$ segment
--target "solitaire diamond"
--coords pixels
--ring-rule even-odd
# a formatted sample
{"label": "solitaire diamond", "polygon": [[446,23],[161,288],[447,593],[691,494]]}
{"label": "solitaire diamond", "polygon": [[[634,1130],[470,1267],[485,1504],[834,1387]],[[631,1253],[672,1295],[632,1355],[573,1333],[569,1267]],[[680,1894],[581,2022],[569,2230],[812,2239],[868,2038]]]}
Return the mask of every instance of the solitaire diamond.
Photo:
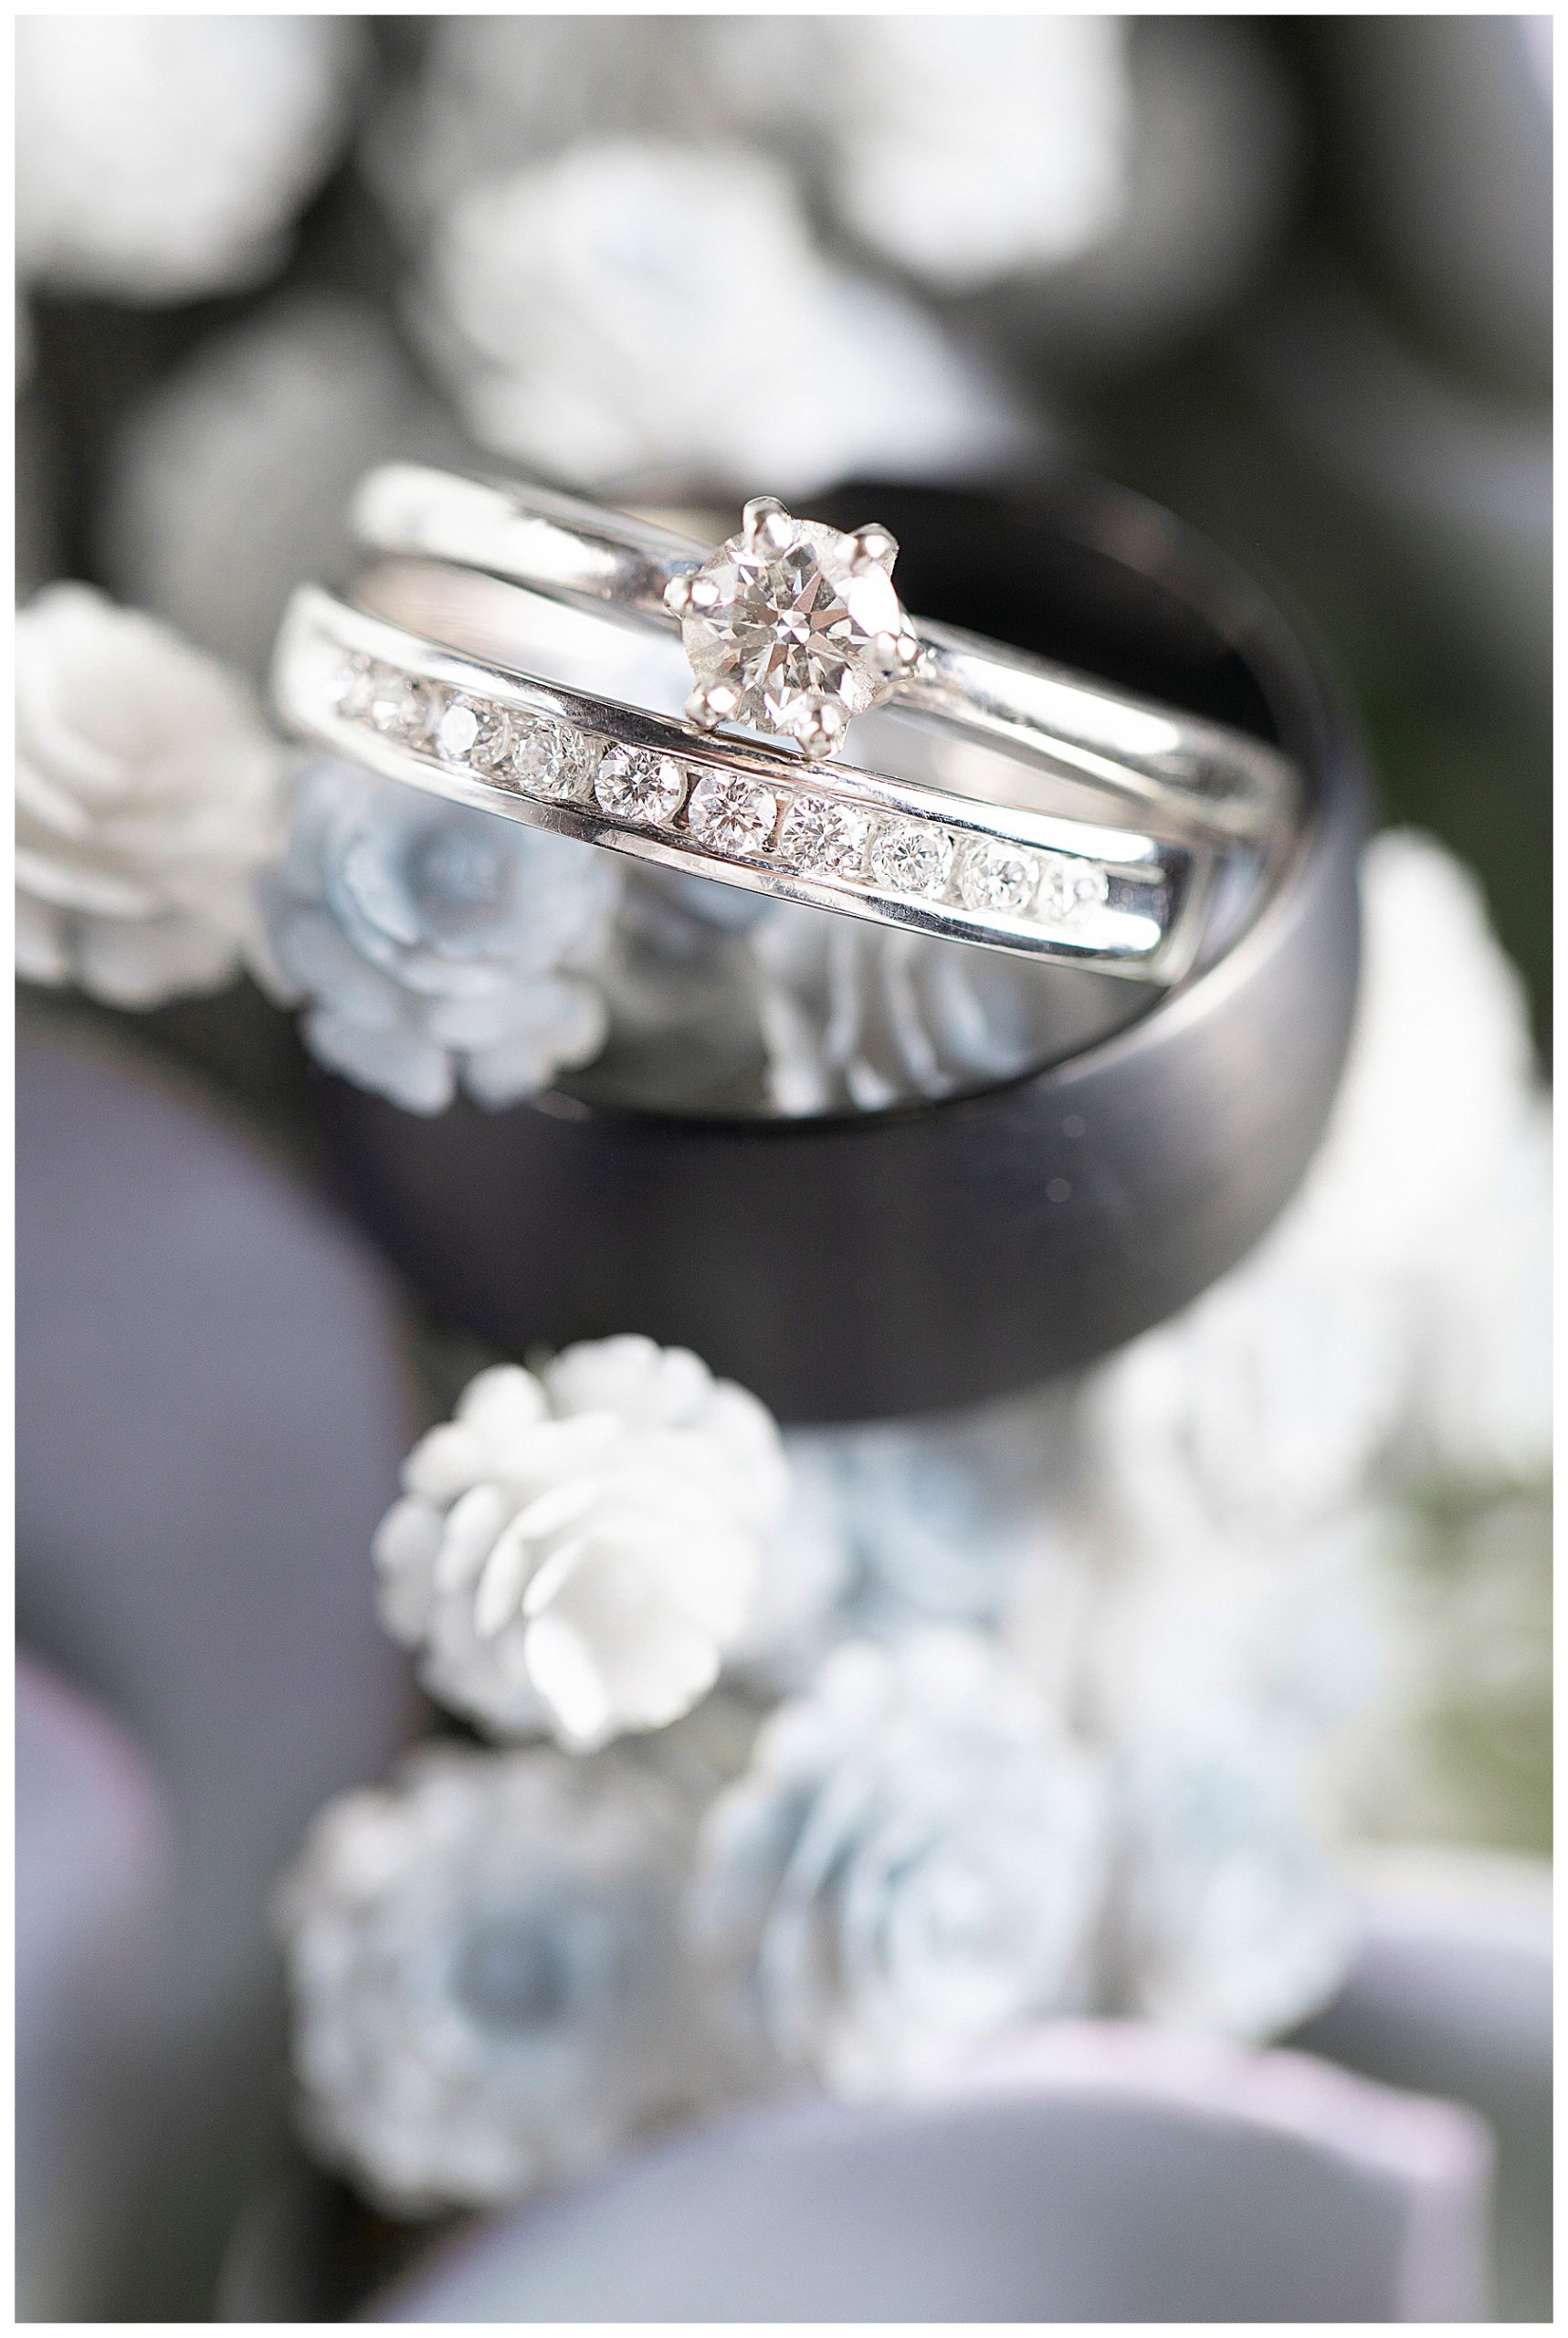
{"label": "solitaire diamond", "polygon": [[931,897],[943,891],[953,858],[953,839],[944,828],[924,822],[907,821],[891,824],[883,829],[871,847],[870,864],[873,877],[891,890],[910,894]]}
{"label": "solitaire diamond", "polygon": [[599,763],[594,792],[602,809],[615,816],[660,825],[668,824],[679,808],[685,792],[686,777],[682,765],[671,757],[619,745],[611,748]]}
{"label": "solitaire diamond", "polygon": [[676,578],[666,592],[667,605],[680,621],[683,643],[698,687],[687,703],[687,715],[700,729],[728,722],[792,739],[812,761],[834,753],[851,718],[884,701],[919,657],[919,643],[890,580],[897,545],[885,530],[869,525],[851,534],[791,517],[773,499],[760,498],[746,505],[743,528],[692,573]]}
{"label": "solitaire diamond", "polygon": [[1018,913],[1027,909],[1041,879],[1038,857],[1027,849],[995,839],[976,837],[965,847],[959,870],[958,890],[961,900],[972,910]]}
{"label": "solitaire diamond", "polygon": [[690,797],[687,823],[689,832],[719,853],[754,854],[763,851],[772,837],[778,816],[778,797],[771,789],[738,774],[711,773],[699,779]]}
{"label": "solitaire diamond", "polygon": [[512,718],[511,774],[519,789],[554,801],[577,801],[585,795],[594,776],[596,751],[578,732],[551,717]]}
{"label": "solitaire diamond", "polygon": [[790,867],[803,874],[847,875],[857,871],[861,864],[870,824],[869,816],[826,797],[803,794],[795,796],[787,810],[778,837],[778,854]]}
{"label": "solitaire diamond", "polygon": [[1037,907],[1038,915],[1050,923],[1070,923],[1087,910],[1105,904],[1110,889],[1105,870],[1096,864],[1052,853],[1044,857]]}

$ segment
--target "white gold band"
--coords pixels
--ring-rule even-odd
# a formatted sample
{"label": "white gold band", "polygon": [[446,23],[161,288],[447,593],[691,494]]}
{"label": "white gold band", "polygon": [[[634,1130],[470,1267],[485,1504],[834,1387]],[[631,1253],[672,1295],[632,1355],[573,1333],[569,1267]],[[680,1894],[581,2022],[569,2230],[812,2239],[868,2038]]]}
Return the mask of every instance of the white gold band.
{"label": "white gold band", "polygon": [[[1066,669],[937,624],[908,618],[908,663],[900,665],[886,686],[886,703],[992,743],[1036,772],[1066,776],[1104,791],[1112,818],[1129,816],[1169,839],[1225,850],[1240,843],[1273,859],[1294,834],[1301,800],[1298,777],[1289,761],[1258,740],[1173,709],[1135,700]],[[370,472],[354,499],[353,527],[361,544],[376,553],[447,563],[672,629],[681,586],[708,558],[707,548],[661,528],[533,487],[500,486],[403,462]]]}
{"label": "white gold band", "polygon": [[1141,831],[991,803],[832,762],[812,763],[732,736],[699,735],[679,721],[535,678],[490,658],[478,658],[313,586],[296,593],[279,640],[272,683],[281,718],[297,732],[386,775],[465,803],[690,873],[826,909],[1058,963],[1170,983],[1185,972],[1199,947],[1217,863],[1214,850]]}

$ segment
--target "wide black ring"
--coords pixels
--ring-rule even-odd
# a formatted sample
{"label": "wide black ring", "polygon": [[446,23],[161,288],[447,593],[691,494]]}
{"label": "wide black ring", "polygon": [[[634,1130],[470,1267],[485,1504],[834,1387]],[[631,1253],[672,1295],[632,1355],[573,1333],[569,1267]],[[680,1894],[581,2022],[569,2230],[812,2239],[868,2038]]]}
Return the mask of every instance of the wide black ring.
{"label": "wide black ring", "polygon": [[1089,1363],[1190,1301],[1255,1245],[1299,1185],[1325,1123],[1342,1070],[1355,995],[1359,934],[1356,871],[1366,812],[1363,755],[1346,712],[1297,635],[1247,578],[1188,527],[1127,491],[1081,477],[1007,497],[861,481],[817,502],[819,516],[843,526],[874,508],[899,536],[910,601],[945,621],[991,634],[1268,739],[1307,774],[1310,806],[1293,860],[1235,947],[1106,1039],[1063,1061],[976,1093],[879,1113],[806,1120],[702,1120],[549,1096],[494,1116],[464,1102],[427,1121],[323,1074],[317,1092],[335,1172],[347,1197],[436,1315],[512,1352],[629,1329],[691,1347],[795,1422],[872,1418],[963,1406]]}

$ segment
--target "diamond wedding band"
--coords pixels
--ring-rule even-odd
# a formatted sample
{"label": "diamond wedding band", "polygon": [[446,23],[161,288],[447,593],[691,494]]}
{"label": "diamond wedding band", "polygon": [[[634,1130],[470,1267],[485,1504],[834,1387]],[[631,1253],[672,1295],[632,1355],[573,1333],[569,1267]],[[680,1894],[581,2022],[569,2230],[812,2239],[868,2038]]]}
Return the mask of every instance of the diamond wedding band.
{"label": "diamond wedding band", "polygon": [[[1264,870],[1293,833],[1297,786],[1291,767],[1261,742],[905,614],[891,579],[898,546],[882,528],[841,532],[793,518],[770,498],[748,504],[741,532],[713,553],[664,530],[542,490],[490,485],[396,464],[369,476],[355,504],[356,534],[382,563],[348,598],[307,586],[289,606],[274,665],[274,695],[291,729],[389,776],[592,843],[768,894],[1043,959],[1170,983],[1192,964],[1221,871],[1239,857]],[[533,668],[523,622],[497,656],[494,623],[474,632],[454,620],[463,576],[507,586],[520,613],[545,599],[637,626],[679,629],[693,683],[680,718],[551,680]],[[942,784],[845,761],[847,730],[865,717],[865,734],[931,731],[919,753],[880,755],[936,772]],[[1103,819],[1059,808],[1089,793]]]}

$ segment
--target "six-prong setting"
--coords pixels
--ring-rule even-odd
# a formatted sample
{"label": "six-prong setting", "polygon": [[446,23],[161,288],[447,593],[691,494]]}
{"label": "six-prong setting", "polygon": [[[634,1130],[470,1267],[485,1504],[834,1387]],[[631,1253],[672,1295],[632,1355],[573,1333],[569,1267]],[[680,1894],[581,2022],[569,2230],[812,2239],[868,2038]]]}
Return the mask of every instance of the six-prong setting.
{"label": "six-prong setting", "polygon": [[664,604],[679,624],[696,686],[686,706],[687,720],[700,732],[727,725],[792,745],[811,764],[827,762],[840,752],[850,720],[886,700],[919,661],[921,643],[890,580],[899,547],[888,530],[872,522],[850,533],[792,516],[775,498],[757,497],[744,506],[742,530],[697,567],[670,580]]}

